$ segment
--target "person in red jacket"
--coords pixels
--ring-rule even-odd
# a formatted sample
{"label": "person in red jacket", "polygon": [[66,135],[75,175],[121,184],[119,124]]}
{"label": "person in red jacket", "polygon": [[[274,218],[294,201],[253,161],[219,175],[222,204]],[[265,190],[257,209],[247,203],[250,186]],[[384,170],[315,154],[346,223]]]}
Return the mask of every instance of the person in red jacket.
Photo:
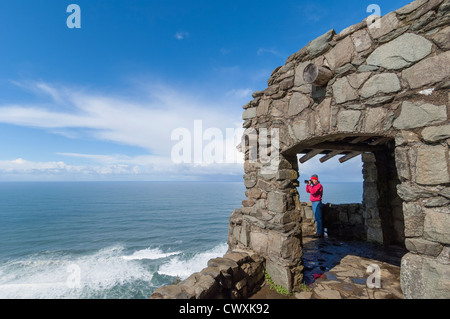
{"label": "person in red jacket", "polygon": [[317,227],[317,233],[313,236],[317,238],[324,236],[323,224],[322,219],[322,205],[323,187],[320,183],[316,174],[314,174],[308,182],[306,186],[306,192],[310,194],[310,200],[312,203],[312,207]]}

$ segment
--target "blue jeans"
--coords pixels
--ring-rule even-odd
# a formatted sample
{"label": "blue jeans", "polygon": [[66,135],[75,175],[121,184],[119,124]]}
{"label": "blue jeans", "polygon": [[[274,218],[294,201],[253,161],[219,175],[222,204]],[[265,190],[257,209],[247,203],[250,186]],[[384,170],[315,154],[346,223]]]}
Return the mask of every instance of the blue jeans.
{"label": "blue jeans", "polygon": [[312,207],[317,227],[317,234],[322,236],[323,232],[322,213],[322,202],[320,201],[315,201],[313,202],[312,203]]}

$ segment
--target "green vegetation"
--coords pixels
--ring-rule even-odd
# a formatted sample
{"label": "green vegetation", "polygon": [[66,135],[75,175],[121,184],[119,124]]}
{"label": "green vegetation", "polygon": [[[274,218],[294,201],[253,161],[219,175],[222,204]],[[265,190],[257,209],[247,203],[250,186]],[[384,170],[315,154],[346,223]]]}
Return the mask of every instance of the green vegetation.
{"label": "green vegetation", "polygon": [[311,290],[311,289],[304,281],[300,286],[300,290],[306,292],[312,291]]}
{"label": "green vegetation", "polygon": [[292,295],[286,288],[281,286],[282,285],[276,285],[273,281],[269,274],[265,271],[265,277],[270,289],[274,290],[278,293],[284,295],[288,295],[288,296]]}

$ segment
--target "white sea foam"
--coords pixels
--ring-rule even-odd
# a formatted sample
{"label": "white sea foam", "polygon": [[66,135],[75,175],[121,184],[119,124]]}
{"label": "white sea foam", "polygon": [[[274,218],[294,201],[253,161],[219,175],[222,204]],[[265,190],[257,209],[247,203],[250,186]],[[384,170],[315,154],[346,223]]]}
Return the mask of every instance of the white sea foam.
{"label": "white sea foam", "polygon": [[163,274],[171,276],[178,276],[182,279],[185,279],[192,274],[196,272],[200,271],[207,266],[207,261],[213,258],[221,257],[227,252],[228,246],[225,242],[209,250],[195,255],[191,258],[186,260],[181,257],[183,256],[177,256],[164,263],[159,267],[158,272],[159,274]]}
{"label": "white sea foam", "polygon": [[99,251],[93,254],[75,258],[68,256],[52,256],[47,255],[43,256],[36,255],[25,260],[11,261],[2,265],[0,271],[4,274],[0,279],[0,299],[16,299],[29,298],[33,299],[81,298],[89,298],[93,296],[100,296],[109,289],[139,280],[150,284],[154,271],[145,267],[138,261],[123,259],[123,247],[113,246]]}
{"label": "white sea foam", "polygon": [[180,254],[182,252],[170,252],[166,253],[162,252],[159,248],[148,248],[146,249],[140,250],[133,253],[132,255],[128,256],[124,256],[122,257],[126,260],[141,260],[146,259],[153,260],[165,258],[176,255]]}
{"label": "white sea foam", "polygon": [[[179,251],[171,252],[164,252],[159,248],[139,250],[130,255],[124,255],[124,247],[117,245],[103,249],[91,254],[77,257],[52,253],[36,254],[23,259],[4,262],[0,266],[0,299],[59,299],[70,298],[74,299],[87,298],[127,298],[121,286],[128,285],[130,292],[128,298],[132,298],[136,289],[142,289],[146,295],[145,289],[149,289],[153,286],[152,279],[155,272],[171,276],[178,276],[184,279],[193,273],[205,268],[209,259],[223,256],[227,250],[227,244],[223,243],[207,251],[198,253],[191,257]],[[142,260],[159,260],[153,266],[142,262]],[[113,292],[117,287],[118,293]],[[138,284],[142,288],[135,288]]]}

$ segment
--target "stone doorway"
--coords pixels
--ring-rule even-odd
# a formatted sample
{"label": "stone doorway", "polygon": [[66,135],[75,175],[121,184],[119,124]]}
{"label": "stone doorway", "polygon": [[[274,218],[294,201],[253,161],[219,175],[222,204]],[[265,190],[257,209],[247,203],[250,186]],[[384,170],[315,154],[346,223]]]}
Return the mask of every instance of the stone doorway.
{"label": "stone doorway", "polygon": [[[362,171],[363,179],[363,190],[362,203],[351,203],[338,205],[324,202],[323,206],[325,227],[330,236],[351,239],[361,240],[383,244],[395,244],[404,246],[404,222],[401,198],[397,195],[397,186],[400,182],[397,173],[394,150],[394,140],[384,137],[362,136],[352,136],[344,137],[340,136],[332,141],[323,142],[307,147],[296,146],[293,150],[300,153],[299,163],[302,164],[316,156],[321,155],[319,162],[323,163],[336,156],[341,156],[338,162],[343,163],[357,156],[361,156],[363,167]],[[303,209],[302,214],[302,230],[303,236],[311,234],[314,230],[312,210],[308,204],[308,198],[300,198],[300,205]]]}
{"label": "stone doorway", "polygon": [[[321,156],[319,162],[323,163],[336,156],[340,156],[339,162],[343,163],[357,156],[361,156],[362,163],[363,187],[362,203],[335,204],[325,201],[323,207],[324,228],[328,231],[325,239],[315,239],[311,237],[315,232],[315,223],[309,198],[300,198],[300,205],[302,209],[303,261],[303,280],[310,288],[308,293],[296,294],[300,296],[313,296],[313,298],[324,298],[327,294],[336,298],[346,297],[357,298],[375,298],[375,291],[377,296],[389,296],[389,298],[402,298],[400,287],[400,259],[407,252],[404,248],[404,222],[401,199],[397,193],[397,186],[400,182],[397,173],[394,151],[395,146],[393,139],[374,136],[339,136],[331,140],[306,147],[299,152],[299,175],[303,175],[301,165],[316,156]],[[384,270],[383,289],[373,290],[366,288],[366,280],[369,275],[361,265],[375,264]],[[301,149],[301,145],[294,147],[295,152]]]}

